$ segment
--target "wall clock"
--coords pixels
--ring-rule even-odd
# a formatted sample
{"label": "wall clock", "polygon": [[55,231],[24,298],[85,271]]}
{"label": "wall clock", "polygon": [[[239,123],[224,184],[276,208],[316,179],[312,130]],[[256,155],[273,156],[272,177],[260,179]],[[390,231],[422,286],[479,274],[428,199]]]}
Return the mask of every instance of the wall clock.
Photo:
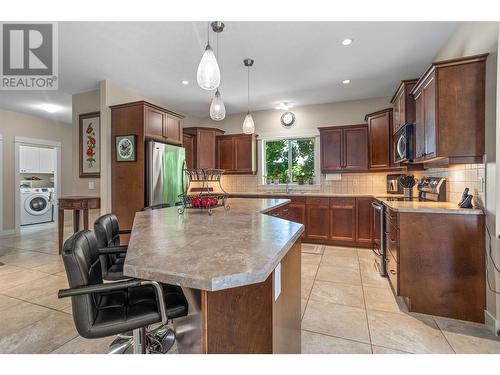
{"label": "wall clock", "polygon": [[283,113],[280,120],[282,125],[286,127],[290,127],[294,124],[295,120],[295,116],[294,113],[290,112],[286,112],[284,113]]}

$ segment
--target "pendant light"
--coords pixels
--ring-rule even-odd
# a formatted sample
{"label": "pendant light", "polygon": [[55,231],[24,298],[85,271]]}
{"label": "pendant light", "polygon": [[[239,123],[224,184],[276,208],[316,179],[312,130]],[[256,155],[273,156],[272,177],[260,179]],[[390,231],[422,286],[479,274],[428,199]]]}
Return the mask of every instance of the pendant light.
{"label": "pendant light", "polygon": [[248,70],[247,79],[248,83],[247,90],[247,114],[245,117],[242,128],[244,134],[253,134],[255,131],[255,127],[254,123],[253,118],[250,112],[250,69],[253,65],[254,61],[253,59],[246,59],[243,61]]}
{"label": "pendant light", "polygon": [[[210,116],[212,120],[216,121],[220,121],[225,118],[226,112],[225,106],[220,94],[219,88],[218,87],[213,98],[210,107]],[[213,29],[217,34],[217,44],[216,48],[217,52],[216,56],[217,60],[219,57],[219,33],[224,29],[224,24],[221,22],[217,23],[215,22],[211,24]]]}
{"label": "pendant light", "polygon": [[[200,61],[197,72],[197,82],[199,86],[203,89],[208,90],[213,90],[217,89],[220,84],[220,72],[217,60],[215,55],[210,45],[209,38],[209,29],[210,23],[207,23],[207,45],[204,53]],[[222,32],[224,25],[222,22],[212,22],[212,29],[217,33]]]}

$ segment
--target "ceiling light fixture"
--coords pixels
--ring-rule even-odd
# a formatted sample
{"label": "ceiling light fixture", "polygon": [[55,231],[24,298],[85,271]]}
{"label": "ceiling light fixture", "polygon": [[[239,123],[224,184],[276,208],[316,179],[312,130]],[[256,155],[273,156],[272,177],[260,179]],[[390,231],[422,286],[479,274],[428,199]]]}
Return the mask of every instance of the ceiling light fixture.
{"label": "ceiling light fixture", "polygon": [[189,81],[187,80],[183,80],[182,79],[181,84],[186,85],[190,84],[189,83]]}
{"label": "ceiling light fixture", "polygon": [[45,111],[49,113],[54,113],[59,111],[63,108],[62,107],[54,104],[50,104],[46,103],[47,104],[41,104],[37,106],[40,109]]}
{"label": "ceiling light fixture", "polygon": [[345,85],[350,84],[351,81],[348,79],[346,79],[341,82]]}
{"label": "ceiling light fixture", "polygon": [[[220,121],[224,119],[226,115],[226,111],[225,106],[220,94],[219,87],[217,89],[211,103],[209,112],[211,119],[215,121]],[[217,33],[216,58],[219,59],[219,33],[223,31],[224,25],[222,22],[212,22],[212,29]]]}
{"label": "ceiling light fixture", "polygon": [[[197,82],[200,87],[205,90],[213,90],[217,89],[220,84],[220,71],[216,57],[210,45],[209,36],[209,31],[210,23],[207,23],[207,45],[204,53],[200,61],[197,72]],[[212,27],[213,31],[217,33],[222,32],[224,25],[222,22],[212,22]]]}
{"label": "ceiling light fixture", "polygon": [[354,39],[347,38],[345,39],[343,39],[341,43],[344,46],[348,46],[352,44],[353,40]]}
{"label": "ceiling light fixture", "polygon": [[291,103],[285,102],[280,102],[274,109],[287,111],[291,108],[293,108],[293,105]]}
{"label": "ceiling light fixture", "polygon": [[248,134],[253,134],[255,131],[255,126],[253,118],[250,112],[250,67],[252,67],[254,63],[253,59],[248,58],[243,61],[243,62],[245,66],[248,70],[247,75],[247,84],[248,82],[247,91],[247,114],[245,117],[242,127],[243,133]]}

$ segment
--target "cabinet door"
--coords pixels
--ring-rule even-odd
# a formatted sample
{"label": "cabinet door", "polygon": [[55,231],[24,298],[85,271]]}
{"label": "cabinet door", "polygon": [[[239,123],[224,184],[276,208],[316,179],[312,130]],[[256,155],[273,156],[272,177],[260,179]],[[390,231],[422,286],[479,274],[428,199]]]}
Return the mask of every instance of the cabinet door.
{"label": "cabinet door", "polygon": [[424,84],[423,92],[424,108],[425,139],[425,158],[431,158],[437,156],[436,153],[436,105],[435,80],[433,74],[429,79],[427,83]]}
{"label": "cabinet door", "polygon": [[215,132],[211,130],[200,130],[197,132],[196,143],[196,163],[195,168],[215,168],[216,161],[215,157],[216,149],[215,151],[216,145],[215,146],[216,139]]}
{"label": "cabinet door", "polygon": [[235,170],[239,173],[253,173],[255,170],[255,160],[254,162],[255,154],[255,149],[254,140],[253,136],[249,135],[239,135],[233,137],[234,152],[235,166]]}
{"label": "cabinet door", "polygon": [[303,204],[289,204],[288,207],[288,220],[298,223],[303,224],[305,224],[305,205]]}
{"label": "cabinet door", "polygon": [[354,170],[359,171],[368,170],[368,134],[367,127],[354,127],[344,129],[344,166],[343,170]]}
{"label": "cabinet door", "polygon": [[193,136],[185,134],[183,136],[183,144],[182,144],[185,149],[185,159],[187,168],[191,169],[194,168],[193,165],[194,149]]}
{"label": "cabinet door", "polygon": [[356,242],[356,202],[355,198],[330,198],[330,239],[332,240],[348,242]]}
{"label": "cabinet door", "polygon": [[425,134],[424,111],[424,100],[423,91],[418,91],[415,96],[415,108],[416,112],[415,129],[415,158],[417,159],[422,158],[425,152]]}
{"label": "cabinet door", "polygon": [[20,169],[19,167],[21,173],[39,173],[40,169],[40,157],[39,148],[26,146],[20,146]]}
{"label": "cabinet door", "polygon": [[373,219],[372,198],[356,198],[356,214],[357,218],[356,233],[356,241],[359,243],[366,243],[371,244],[373,241]]}
{"label": "cabinet door", "polygon": [[341,129],[329,129],[320,132],[321,163],[321,171],[324,173],[329,172],[342,171],[343,163],[343,152],[342,148],[343,130]]}
{"label": "cabinet door", "polygon": [[388,111],[368,118],[369,145],[370,155],[369,161],[370,169],[385,168],[390,168],[391,164],[390,159],[390,131],[391,113]]}
{"label": "cabinet door", "polygon": [[164,134],[164,129],[165,113],[156,109],[147,107],[145,108],[146,116],[145,114],[146,120],[146,135],[152,137],[163,138]]}
{"label": "cabinet door", "polygon": [[169,115],[166,115],[166,120],[164,136],[165,137],[172,141],[180,142],[181,140],[182,126],[182,121],[180,118]]}
{"label": "cabinet door", "polygon": [[39,151],[39,169],[40,173],[55,173],[55,157],[56,153],[54,149],[44,148],[40,148]]}
{"label": "cabinet door", "polygon": [[226,171],[234,171],[235,167],[235,162],[234,158],[235,156],[233,142],[233,137],[219,136],[221,137],[217,137],[217,154],[218,160],[217,164],[218,168],[224,169]]}
{"label": "cabinet door", "polygon": [[320,205],[312,204],[306,204],[306,237],[312,239],[321,239],[325,240],[329,238],[329,229],[330,225],[329,220],[329,204]]}

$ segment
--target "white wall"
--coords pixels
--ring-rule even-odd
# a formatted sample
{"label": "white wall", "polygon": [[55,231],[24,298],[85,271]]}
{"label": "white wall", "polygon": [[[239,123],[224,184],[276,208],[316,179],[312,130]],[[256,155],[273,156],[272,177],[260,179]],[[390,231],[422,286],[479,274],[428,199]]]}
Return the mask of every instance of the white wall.
{"label": "white wall", "polygon": [[[318,134],[317,127],[334,126],[365,123],[364,118],[366,114],[386,108],[391,107],[390,101],[390,97],[375,98],[351,101],[302,106],[290,109],[296,115],[296,123],[290,128],[284,128],[280,123],[280,117],[284,111],[276,110],[275,109],[252,112],[256,129],[256,133],[261,136],[303,135]],[[242,132],[242,124],[246,113],[229,115],[222,121],[214,121],[209,118],[202,119],[194,118],[193,121],[190,117],[184,121],[187,126],[192,126],[196,125],[214,127],[221,129],[231,134]]]}
{"label": "white wall", "polygon": [[[500,116],[498,111],[500,107],[498,95],[500,88],[497,78],[500,73],[500,68],[497,54],[499,47],[499,22],[464,22],[459,26],[437,55],[435,60],[442,60],[467,56],[489,52],[486,67],[486,115],[485,122],[486,140],[485,144],[486,154],[486,188],[485,205],[487,216],[487,224],[493,238],[491,244],[494,257],[498,265],[500,261],[500,243],[497,238],[500,233],[500,218],[496,214],[500,208],[500,202],[497,198],[497,187],[500,187],[500,167],[496,162],[496,156],[500,151]],[[500,297],[487,287],[487,323],[495,330],[493,318],[497,320],[497,325],[500,318]],[[488,270],[492,287],[500,292],[500,275],[494,271],[491,262],[489,262]],[[487,245],[489,240],[487,235]]]}

